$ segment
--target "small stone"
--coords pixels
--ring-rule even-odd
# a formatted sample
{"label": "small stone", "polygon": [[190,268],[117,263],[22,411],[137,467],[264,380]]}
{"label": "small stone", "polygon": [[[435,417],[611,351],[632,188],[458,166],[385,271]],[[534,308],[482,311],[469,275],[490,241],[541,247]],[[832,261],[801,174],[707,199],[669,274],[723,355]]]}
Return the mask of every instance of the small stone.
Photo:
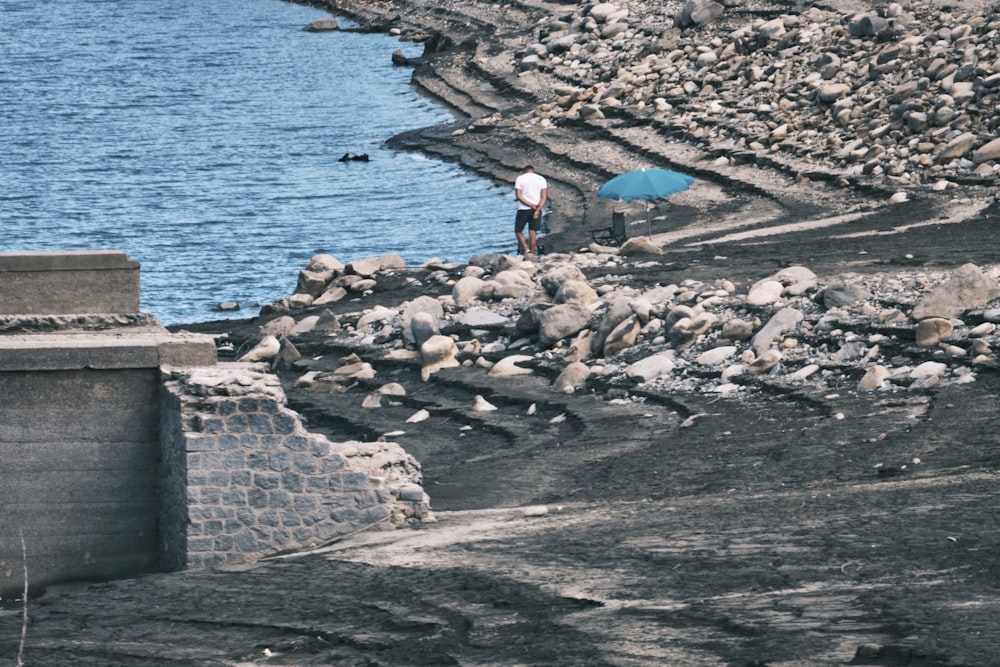
{"label": "small stone", "polygon": [[587,380],[590,374],[590,370],[588,366],[581,362],[575,362],[568,365],[559,375],[555,380],[552,385],[554,389],[567,393],[571,393],[585,388]]}
{"label": "small stone", "polygon": [[280,351],[281,345],[279,339],[272,335],[267,335],[253,348],[239,359],[240,362],[248,362],[259,361],[273,357]]}
{"label": "small stone", "polygon": [[949,337],[953,332],[953,326],[949,320],[942,318],[929,318],[919,322],[916,326],[915,331],[915,338],[918,346],[927,348],[934,347],[943,339]]}
{"label": "small stone", "polygon": [[702,353],[696,358],[696,362],[702,365],[709,366],[715,366],[720,365],[725,361],[733,356],[737,351],[737,346],[720,346],[706,351]]}
{"label": "small stone", "polygon": [[779,300],[784,289],[784,284],[775,280],[765,279],[752,286],[747,296],[747,304],[760,306],[773,304]]}
{"label": "small stone", "polygon": [[878,365],[874,365],[867,369],[866,373],[859,382],[858,387],[858,391],[868,392],[877,390],[883,387],[890,376],[890,372],[884,366]]}
{"label": "small stone", "polygon": [[809,364],[788,376],[788,380],[792,382],[799,382],[804,381],[820,369],[819,365],[812,363],[814,364]]}
{"label": "small stone", "polygon": [[422,344],[419,351],[422,365],[421,373],[422,379],[426,382],[433,373],[443,368],[459,366],[460,362],[456,359],[457,347],[454,340],[447,336],[439,335],[434,335]]}
{"label": "small stone", "polygon": [[533,374],[533,369],[516,365],[520,362],[534,361],[534,357],[527,355],[509,355],[499,360],[493,365],[488,374],[494,377],[506,377]]}
{"label": "small stone", "polygon": [[977,338],[993,334],[996,330],[996,325],[991,322],[983,322],[982,324],[978,325],[970,330],[969,335],[971,337]]}
{"label": "small stone", "polygon": [[473,403],[472,410],[478,412],[485,412],[498,410],[498,408],[490,403],[480,395],[476,395]]}
{"label": "small stone", "polygon": [[425,409],[421,409],[406,419],[406,423],[418,423],[426,420],[430,418],[430,413]]}
{"label": "small stone", "polygon": [[939,362],[928,361],[921,364],[910,371],[910,378],[917,379],[931,377],[938,377],[944,374],[947,370],[947,365],[943,363]]}
{"label": "small stone", "polygon": [[771,349],[766,351],[762,354],[753,362],[748,366],[747,370],[752,374],[762,374],[768,372],[779,363],[782,357],[781,352],[775,349]]}

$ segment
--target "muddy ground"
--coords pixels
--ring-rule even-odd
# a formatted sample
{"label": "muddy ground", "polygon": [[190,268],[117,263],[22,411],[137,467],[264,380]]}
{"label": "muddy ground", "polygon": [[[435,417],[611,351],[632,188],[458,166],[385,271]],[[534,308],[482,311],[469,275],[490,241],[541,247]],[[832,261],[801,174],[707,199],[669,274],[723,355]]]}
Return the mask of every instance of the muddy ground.
{"label": "muddy ground", "polygon": [[[758,390],[732,397],[632,393],[645,401],[620,402],[621,389],[597,386],[576,396],[553,392],[546,376],[493,380],[476,368],[445,369],[424,384],[413,365],[380,365],[379,376],[405,385],[408,394],[399,406],[373,411],[359,409],[366,385],[341,394],[308,393],[293,383],[306,368],[323,369],[345,353],[317,335],[295,342],[309,363],[283,375],[290,405],[305,416],[309,428],[339,440],[376,438],[422,407],[432,415],[396,439],[421,462],[436,521],[403,530],[358,533],[323,550],[214,571],[181,572],[54,588],[30,602],[25,665],[490,665],[719,665],[742,666],[843,665],[984,666],[1000,664],[1000,537],[996,501],[1000,475],[997,423],[1000,376],[995,363],[978,369],[975,383],[859,396],[852,383],[832,392]],[[552,232],[542,240],[547,252],[579,248],[608,220],[609,205],[591,196],[598,182],[624,168],[645,164],[685,169],[699,178],[696,187],[651,211],[653,237],[667,250],[624,272],[623,282],[643,285],[726,277],[740,289],[784,266],[804,265],[824,279],[838,274],[1000,264],[995,226],[1000,216],[993,191],[970,187],[942,193],[915,191],[908,203],[889,205],[887,191],[773,165],[716,166],[710,155],[612,120],[600,127],[561,128],[524,136],[503,123],[486,132],[454,136],[450,127],[395,138],[394,145],[460,161],[480,173],[508,183],[527,160],[550,178],[556,205]],[[414,73],[418,85],[469,116],[522,103],[515,90],[472,85],[459,53]],[[16,664],[21,628],[20,603],[5,600],[0,608],[0,664]],[[252,343],[261,319],[194,324],[188,330],[227,334],[240,350]],[[419,294],[382,280],[376,293],[338,307],[345,311],[400,303]],[[477,393],[501,409],[488,414],[469,410]],[[645,211],[631,211],[630,235],[644,234]],[[524,507],[545,506],[546,514],[526,517]]]}

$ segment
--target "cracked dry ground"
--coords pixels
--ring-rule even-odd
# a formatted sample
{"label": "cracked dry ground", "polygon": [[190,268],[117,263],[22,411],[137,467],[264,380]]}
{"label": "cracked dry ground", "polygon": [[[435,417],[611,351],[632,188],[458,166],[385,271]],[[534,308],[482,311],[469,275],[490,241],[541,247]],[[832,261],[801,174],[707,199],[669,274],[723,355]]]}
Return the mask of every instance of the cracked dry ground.
{"label": "cracked dry ground", "polygon": [[[37,665],[754,665],[989,665],[995,660],[998,634],[995,493],[998,481],[995,424],[1000,376],[987,371],[974,384],[860,397],[846,389],[820,395],[775,391],[725,399],[701,395],[647,396],[645,402],[612,405],[594,395],[566,395],[550,390],[548,377],[488,379],[480,368],[445,369],[423,384],[416,366],[376,364],[381,382],[398,381],[409,390],[399,405],[364,411],[358,407],[370,388],[360,383],[342,394],[304,391],[285,378],[290,404],[306,416],[309,428],[340,440],[405,430],[397,439],[421,461],[438,522],[410,530],[362,532],[316,553],[222,571],[155,575],[65,591],[33,602],[26,663]],[[15,604],[0,611],[0,658],[12,660],[20,624]],[[318,370],[342,354],[318,338],[302,341],[301,349]],[[474,394],[482,394],[500,409],[483,414],[469,410]],[[519,507],[543,503],[550,509],[545,516],[525,517]],[[403,422],[420,407],[432,417],[416,425]]]}

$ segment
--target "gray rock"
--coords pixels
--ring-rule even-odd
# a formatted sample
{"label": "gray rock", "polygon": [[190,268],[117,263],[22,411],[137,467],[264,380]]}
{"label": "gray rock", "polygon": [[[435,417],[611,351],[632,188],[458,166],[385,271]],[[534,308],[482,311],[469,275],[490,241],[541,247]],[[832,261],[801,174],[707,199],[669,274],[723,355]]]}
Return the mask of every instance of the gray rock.
{"label": "gray rock", "polygon": [[776,338],[785,332],[796,328],[803,318],[803,313],[797,309],[785,307],[776,312],[771,318],[752,339],[752,345],[758,356],[770,348]]}
{"label": "gray rock", "polygon": [[722,339],[735,342],[740,342],[749,339],[753,332],[753,324],[738,318],[724,322],[720,335]]}
{"label": "gray rock", "polygon": [[577,390],[584,389],[590,374],[590,370],[588,366],[581,362],[573,362],[568,365],[557,377],[552,384],[553,388],[564,393],[571,393]]}
{"label": "gray rock", "polygon": [[603,352],[605,357],[610,357],[625,349],[629,348],[635,345],[641,326],[637,317],[633,315],[623,321],[609,334],[604,343]]}
{"label": "gray rock", "polygon": [[379,259],[369,258],[349,262],[345,268],[346,272],[350,274],[360,276],[364,278],[369,278],[377,273],[379,269]]}
{"label": "gray rock", "polygon": [[986,162],[1000,160],[1000,137],[989,142],[975,150],[972,157],[972,161],[976,164],[980,164]]}
{"label": "gray rock", "polygon": [[339,30],[339,24],[335,18],[329,17],[327,18],[317,19],[303,28],[304,31],[309,32],[325,32]]}
{"label": "gray rock", "polygon": [[931,317],[954,318],[966,310],[975,307],[981,307],[1000,294],[1000,286],[995,279],[985,275],[977,265],[967,264],[955,270],[949,279],[921,299],[913,309],[912,316],[916,321]]}
{"label": "gray rock", "polygon": [[331,255],[325,254],[317,254],[312,257],[306,267],[307,271],[320,272],[331,271],[335,273],[343,272],[344,268],[344,264]]}
{"label": "gray rock", "polygon": [[329,303],[337,302],[345,298],[348,293],[344,287],[335,285],[330,287],[326,290],[317,298],[313,300],[313,305],[323,305]]}
{"label": "gray rock", "polygon": [[670,374],[677,366],[676,352],[672,350],[666,350],[635,362],[628,366],[625,372],[628,377],[634,379],[645,382],[650,381],[662,376]]}
{"label": "gray rock", "polygon": [[752,374],[760,375],[770,371],[782,360],[782,355],[780,351],[775,349],[771,349],[766,351],[762,354],[747,367],[747,371]]}
{"label": "gray rock", "polygon": [[603,348],[605,340],[610,333],[620,323],[633,314],[631,306],[631,301],[626,297],[619,297],[614,299],[608,308],[595,331],[592,341],[591,352],[594,356],[601,356],[603,353]]}
{"label": "gray rock", "polygon": [[844,283],[839,283],[827,286],[823,291],[822,296],[823,305],[827,308],[838,308],[852,306],[867,301],[871,296],[870,292],[862,286],[854,284]]}
{"label": "gray rock", "polygon": [[955,159],[960,158],[970,151],[978,143],[978,139],[976,135],[971,133],[964,133],[948,142],[945,146],[939,153],[937,157],[938,162],[946,162]]}
{"label": "gray rock", "polygon": [[378,258],[377,260],[380,270],[395,269],[402,269],[406,267],[405,259],[400,255],[396,253],[385,253]]}
{"label": "gray rock", "polygon": [[540,283],[545,292],[551,296],[555,295],[566,281],[575,281],[587,284],[587,279],[581,270],[573,264],[566,264],[562,264],[546,272],[540,279]]}
{"label": "gray rock", "polygon": [[510,319],[502,314],[483,309],[476,309],[467,311],[458,317],[457,321],[464,326],[487,329],[503,327],[511,323]]}
{"label": "gray rock", "polygon": [[576,304],[563,304],[554,306],[538,313],[539,335],[539,342],[543,347],[548,347],[565,338],[571,336],[588,327],[590,324],[592,313],[587,307]]}
{"label": "gray rock", "polygon": [[295,326],[295,319],[290,316],[280,316],[269,321],[259,327],[260,333],[264,336],[272,336],[280,338],[289,335]]}
{"label": "gray rock", "polygon": [[578,280],[566,280],[559,288],[554,297],[555,304],[574,303],[585,305],[590,304],[598,300],[598,295],[586,282]]}
{"label": "gray rock", "polygon": [[440,334],[437,319],[433,314],[425,311],[418,311],[412,315],[408,323],[409,339],[419,348],[429,339]]}
{"label": "gray rock", "polygon": [[433,373],[444,368],[459,366],[460,364],[456,357],[458,350],[454,340],[448,336],[434,335],[429,338],[420,346],[419,351],[421,363],[421,377],[426,382]]}
{"label": "gray rock", "polygon": [[754,284],[749,291],[747,297],[747,304],[758,306],[773,304],[779,300],[784,290],[784,286],[781,282],[771,279],[764,279]]}
{"label": "gray rock", "polygon": [[915,336],[916,344],[921,347],[929,348],[937,346],[940,341],[946,338],[953,333],[954,327],[948,319],[936,317],[930,317],[917,323],[915,330]]}
{"label": "gray rock", "polygon": [[[428,320],[434,323],[435,330],[437,321],[444,316],[443,307],[438,299],[426,295],[422,295],[402,305],[400,312],[400,317],[404,339],[409,343],[415,343],[416,340],[412,331],[412,320],[419,313],[429,316],[424,322]],[[433,333],[440,333],[436,329]]]}
{"label": "gray rock", "polygon": [[299,274],[295,293],[307,294],[315,298],[320,296],[324,291],[329,281],[334,278],[334,271],[317,272],[306,270],[301,270]]}
{"label": "gray rock", "polygon": [[619,254],[626,256],[630,256],[646,254],[663,255],[663,249],[648,237],[641,236],[629,238],[619,248]]}
{"label": "gray rock", "polygon": [[680,14],[675,21],[679,27],[698,26],[710,23],[722,16],[726,8],[721,4],[712,0],[688,0],[685,4]]}

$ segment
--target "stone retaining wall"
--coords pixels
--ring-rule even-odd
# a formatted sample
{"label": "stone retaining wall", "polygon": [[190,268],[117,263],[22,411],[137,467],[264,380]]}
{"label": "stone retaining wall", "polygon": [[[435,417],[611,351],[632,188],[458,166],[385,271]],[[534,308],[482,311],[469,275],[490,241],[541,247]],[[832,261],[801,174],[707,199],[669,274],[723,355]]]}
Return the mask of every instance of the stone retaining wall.
{"label": "stone retaining wall", "polygon": [[199,567],[246,561],[280,551],[315,547],[343,535],[381,524],[391,525],[432,518],[422,487],[419,464],[395,443],[333,443],[324,436],[307,432],[296,413],[288,409],[278,379],[255,364],[221,364],[202,368],[164,369],[161,433],[163,472],[161,488],[163,563],[166,568]]}

